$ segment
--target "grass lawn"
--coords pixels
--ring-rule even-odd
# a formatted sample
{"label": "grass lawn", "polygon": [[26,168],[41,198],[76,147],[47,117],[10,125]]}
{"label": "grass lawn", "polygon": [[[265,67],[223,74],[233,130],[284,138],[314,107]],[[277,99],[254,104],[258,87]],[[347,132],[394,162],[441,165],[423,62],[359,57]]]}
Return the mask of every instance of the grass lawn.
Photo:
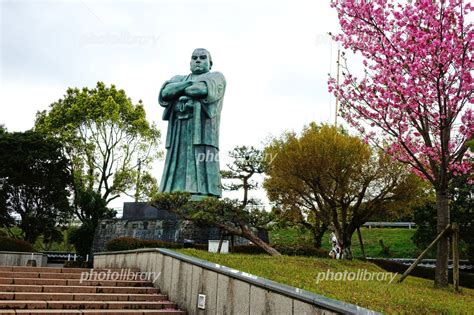
{"label": "grass lawn", "polygon": [[[392,257],[415,258],[420,251],[416,247],[411,239],[416,230],[414,229],[392,228],[361,228],[361,232],[364,243],[365,250],[367,257]],[[272,230],[269,233],[271,244],[312,244],[311,234],[306,231],[302,232],[294,228]],[[362,257],[362,253],[357,235],[355,232],[352,239],[353,253],[355,257]],[[322,247],[326,249],[330,250],[329,239],[330,232],[326,232],[322,241]],[[389,255],[384,255],[381,251],[381,247],[379,243],[380,238],[390,249]]]}
{"label": "grass lawn", "polygon": [[317,284],[317,276],[320,271],[326,273],[328,269],[333,272],[356,272],[362,269],[366,269],[370,272],[386,272],[372,263],[357,260],[349,261],[316,258],[283,256],[279,257],[274,257],[266,255],[254,255],[234,254],[220,255],[192,249],[180,249],[179,252],[193,256],[279,282],[329,297],[385,313],[430,314],[471,314],[474,309],[474,290],[462,287],[462,293],[458,294],[453,293],[451,289],[433,289],[433,281],[409,276],[402,284],[392,283],[385,281],[321,281]]}

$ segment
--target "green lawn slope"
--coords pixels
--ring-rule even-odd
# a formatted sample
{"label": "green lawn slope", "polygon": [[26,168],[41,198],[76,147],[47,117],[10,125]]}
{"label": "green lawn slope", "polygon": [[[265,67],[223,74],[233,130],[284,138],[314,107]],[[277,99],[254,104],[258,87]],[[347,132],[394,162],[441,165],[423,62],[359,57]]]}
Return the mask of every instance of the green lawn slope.
{"label": "green lawn slope", "polygon": [[192,249],[183,249],[178,252],[193,256],[282,283],[336,299],[388,314],[398,313],[409,314],[471,314],[474,309],[474,290],[462,287],[462,293],[456,294],[450,289],[434,289],[432,281],[414,277],[409,277],[401,284],[375,280],[369,281],[317,281],[319,272],[326,273],[328,269],[332,272],[357,272],[362,269],[371,272],[386,272],[372,263],[357,260],[347,261],[306,257],[291,257],[287,256],[275,257],[264,255],[222,254],[220,255]]}
{"label": "green lawn slope", "polygon": [[[411,239],[416,230],[414,229],[392,228],[361,228],[361,232],[364,243],[365,250],[368,257],[392,257],[415,258],[420,251],[416,247]],[[269,232],[270,240],[271,244],[312,244],[311,236],[309,232],[300,230],[293,228],[276,229]],[[353,253],[355,257],[362,257],[362,253],[357,235],[355,232],[352,239]],[[322,241],[322,247],[326,249],[330,250],[329,237],[330,232],[326,232]],[[389,247],[389,254],[383,253],[379,241],[383,240],[384,245]]]}

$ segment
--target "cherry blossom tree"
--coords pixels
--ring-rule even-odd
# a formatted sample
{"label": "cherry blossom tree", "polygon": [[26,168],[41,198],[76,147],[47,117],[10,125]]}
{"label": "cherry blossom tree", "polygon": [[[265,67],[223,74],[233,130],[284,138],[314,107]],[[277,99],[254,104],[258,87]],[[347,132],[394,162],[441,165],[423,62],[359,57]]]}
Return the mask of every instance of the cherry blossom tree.
{"label": "cherry blossom tree", "polygon": [[[474,26],[466,20],[473,8],[470,4],[464,4],[462,0],[421,0],[407,1],[385,0],[331,0],[331,6],[337,11],[342,32],[332,37],[345,48],[363,56],[364,76],[359,78],[349,71],[347,58],[343,58],[343,81],[339,85],[334,78],[329,77],[329,90],[341,100],[341,113],[345,120],[366,136],[367,140],[383,145],[394,158],[410,165],[415,173],[429,181],[436,192],[437,210],[437,232],[441,232],[450,222],[448,186],[454,177],[467,174],[472,182],[472,157],[467,143],[474,135],[474,115],[472,109],[474,85],[472,75],[474,63],[472,57],[474,42]],[[448,274],[449,240],[445,238],[438,243],[435,285],[441,287],[448,286]]]}

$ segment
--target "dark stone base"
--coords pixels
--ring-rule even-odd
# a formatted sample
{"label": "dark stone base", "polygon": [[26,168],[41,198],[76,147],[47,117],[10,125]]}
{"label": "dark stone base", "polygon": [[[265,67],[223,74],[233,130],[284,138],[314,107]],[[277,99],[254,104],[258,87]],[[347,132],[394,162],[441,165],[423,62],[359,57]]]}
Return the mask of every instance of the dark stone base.
{"label": "dark stone base", "polygon": [[[165,210],[159,210],[145,203],[140,203],[128,202],[124,204],[123,218],[119,219],[111,219],[101,220],[95,232],[92,252],[98,252],[105,251],[107,242],[115,238],[127,236],[147,240],[159,240],[184,244],[185,243],[207,244],[209,240],[219,240],[221,236],[221,232],[218,228],[200,225],[194,223],[190,221],[180,220],[178,216]],[[234,237],[234,244],[239,245],[248,244],[249,241],[240,237]],[[268,233],[265,231],[260,231],[258,236],[268,243]]]}

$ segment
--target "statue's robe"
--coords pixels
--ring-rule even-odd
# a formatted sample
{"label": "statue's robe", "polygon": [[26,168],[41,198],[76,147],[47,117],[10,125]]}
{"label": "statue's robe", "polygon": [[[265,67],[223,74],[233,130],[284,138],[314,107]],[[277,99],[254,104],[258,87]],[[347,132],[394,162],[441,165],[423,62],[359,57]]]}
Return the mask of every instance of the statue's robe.
{"label": "statue's robe", "polygon": [[[159,190],[165,192],[183,191],[191,193],[195,199],[204,196],[214,196],[221,197],[222,193],[219,160],[219,133],[220,117],[226,85],[225,77],[220,72],[209,72],[198,75],[190,74],[186,76],[176,76],[164,83],[160,91],[158,100],[160,105],[164,107],[163,120],[169,121],[165,145],[167,150],[164,169]],[[208,95],[204,98],[190,100],[193,109],[183,109],[185,105],[178,100],[166,102],[162,98],[162,92],[167,84],[175,82],[190,81],[203,82],[207,85]]]}

